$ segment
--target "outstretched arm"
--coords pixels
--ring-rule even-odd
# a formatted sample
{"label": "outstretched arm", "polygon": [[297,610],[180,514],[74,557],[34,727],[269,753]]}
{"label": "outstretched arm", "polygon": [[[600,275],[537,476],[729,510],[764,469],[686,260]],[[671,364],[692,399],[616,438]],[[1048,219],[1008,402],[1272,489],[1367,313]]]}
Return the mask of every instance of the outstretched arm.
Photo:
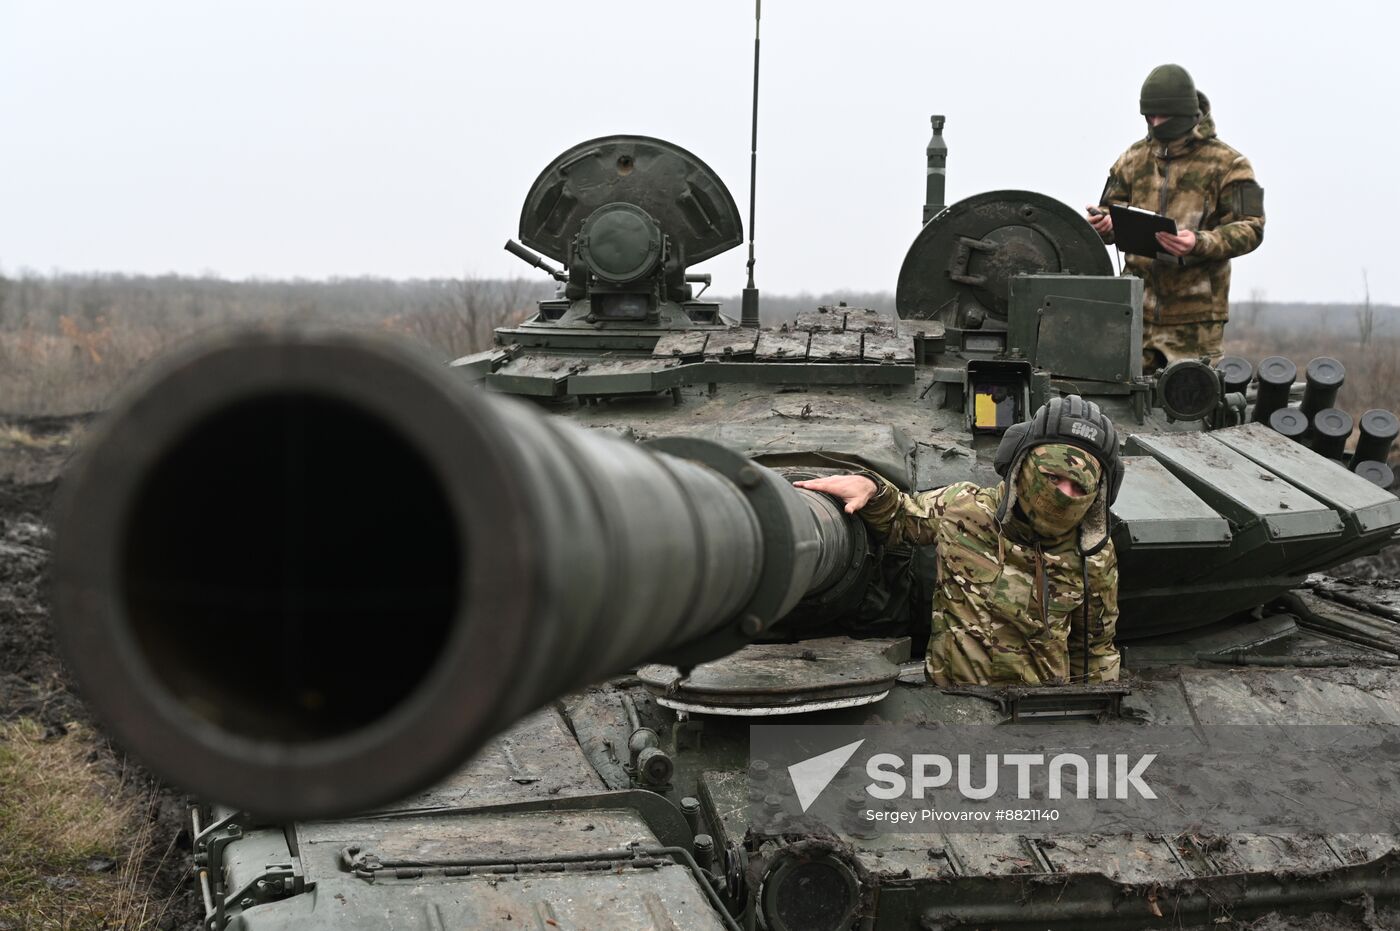
{"label": "outstretched arm", "polygon": [[915,496],[902,493],[891,483],[871,473],[834,476],[796,482],[795,486],[829,494],[842,499],[846,513],[858,513],[867,524],[889,544],[908,543],[923,545],[935,542],[938,519],[932,505],[939,492],[928,492]]}

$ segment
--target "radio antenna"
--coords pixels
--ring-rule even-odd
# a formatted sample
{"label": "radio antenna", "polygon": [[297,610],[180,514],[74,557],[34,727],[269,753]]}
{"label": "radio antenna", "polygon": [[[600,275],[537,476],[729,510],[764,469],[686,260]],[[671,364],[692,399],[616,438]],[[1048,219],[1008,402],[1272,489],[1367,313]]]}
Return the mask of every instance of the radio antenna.
{"label": "radio antenna", "polygon": [[754,251],[756,188],[756,152],[757,148],[760,40],[761,0],[755,0],[755,27],[752,112],[750,195],[748,256],[747,261],[747,284],[742,293],[741,314],[741,326],[757,328],[760,324],[759,303],[759,293],[754,281],[755,255]]}

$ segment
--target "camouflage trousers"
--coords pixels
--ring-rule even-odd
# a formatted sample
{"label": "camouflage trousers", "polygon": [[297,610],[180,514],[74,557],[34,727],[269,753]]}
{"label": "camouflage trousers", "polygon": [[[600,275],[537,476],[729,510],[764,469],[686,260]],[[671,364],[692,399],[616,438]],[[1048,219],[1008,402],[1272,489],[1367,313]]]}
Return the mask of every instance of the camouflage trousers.
{"label": "camouflage trousers", "polygon": [[1172,325],[1151,323],[1143,321],[1143,364],[1145,373],[1154,372],[1179,359],[1192,359],[1206,356],[1213,363],[1219,360],[1223,354],[1223,334],[1225,321],[1206,321]]}

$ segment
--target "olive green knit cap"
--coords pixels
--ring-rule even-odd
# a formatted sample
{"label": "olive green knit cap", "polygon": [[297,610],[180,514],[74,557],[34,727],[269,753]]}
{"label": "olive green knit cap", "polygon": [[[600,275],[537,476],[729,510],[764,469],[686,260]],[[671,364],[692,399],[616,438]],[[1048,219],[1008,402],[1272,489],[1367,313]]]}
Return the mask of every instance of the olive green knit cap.
{"label": "olive green knit cap", "polygon": [[1200,109],[1194,82],[1190,74],[1181,66],[1174,64],[1165,64],[1153,69],[1143,84],[1140,95],[1140,113],[1145,116],[1152,115],[1194,117]]}

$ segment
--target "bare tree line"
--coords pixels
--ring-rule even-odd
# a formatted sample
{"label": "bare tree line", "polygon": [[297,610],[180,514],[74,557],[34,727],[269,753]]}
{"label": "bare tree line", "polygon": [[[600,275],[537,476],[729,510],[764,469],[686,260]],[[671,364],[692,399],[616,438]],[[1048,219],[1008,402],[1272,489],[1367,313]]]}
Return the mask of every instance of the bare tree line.
{"label": "bare tree line", "polygon": [[[200,332],[224,326],[314,322],[400,333],[446,360],[488,347],[495,328],[524,318],[536,301],[554,295],[554,283],[542,278],[491,279],[445,278],[400,281],[374,278],[233,281],[212,276],[93,274],[42,274],[28,271],[0,276],[0,414],[76,413],[100,408],[128,375],[162,352]],[[1267,301],[1261,288],[1236,305],[1227,334],[1227,350],[1249,355],[1331,353],[1347,362],[1351,387],[1369,370],[1368,399],[1394,407],[1395,346],[1400,346],[1400,308],[1372,303],[1363,271],[1363,301],[1323,305]],[[840,291],[822,294],[762,294],[763,320],[770,325],[791,321],[800,310],[837,302],[894,313],[894,300],[891,292]],[[737,311],[738,298],[718,298],[730,313]]]}
{"label": "bare tree line", "polygon": [[320,281],[231,281],[214,277],[150,276],[111,274],[44,275],[28,272],[10,276],[0,274],[0,416],[83,412],[101,408],[130,374],[169,348],[205,331],[239,325],[314,323],[399,333],[446,360],[487,347],[496,327],[524,318],[537,300],[553,295],[553,283],[541,280],[452,278],[399,281],[367,278]]}
{"label": "bare tree line", "polygon": [[28,271],[13,275],[0,274],[0,331],[36,330],[58,332],[64,317],[86,330],[104,321],[125,326],[148,325],[197,327],[201,325],[271,320],[331,320],[352,324],[411,318],[418,314],[443,314],[472,317],[481,314],[499,314],[502,307],[519,310],[552,293],[551,282],[525,279],[446,278],[401,280],[354,278],[325,280],[230,280],[214,277],[150,276],[115,274],[41,274]]}

